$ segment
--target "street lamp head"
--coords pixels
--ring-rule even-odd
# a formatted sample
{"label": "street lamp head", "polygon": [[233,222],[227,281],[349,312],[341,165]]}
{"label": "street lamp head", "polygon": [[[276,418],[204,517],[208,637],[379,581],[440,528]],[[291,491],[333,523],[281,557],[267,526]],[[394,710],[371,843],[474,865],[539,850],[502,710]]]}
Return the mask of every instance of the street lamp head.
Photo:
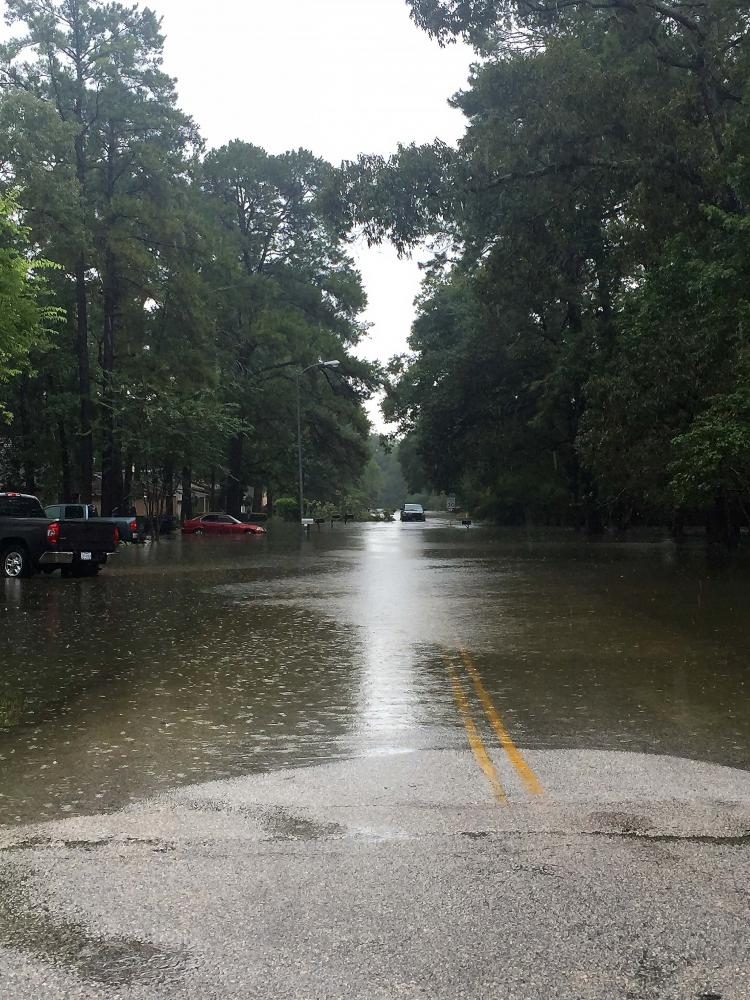
{"label": "street lamp head", "polygon": [[310,371],[318,369],[336,369],[341,366],[341,362],[338,360],[331,360],[329,361],[319,361],[301,370],[297,374],[298,378]]}

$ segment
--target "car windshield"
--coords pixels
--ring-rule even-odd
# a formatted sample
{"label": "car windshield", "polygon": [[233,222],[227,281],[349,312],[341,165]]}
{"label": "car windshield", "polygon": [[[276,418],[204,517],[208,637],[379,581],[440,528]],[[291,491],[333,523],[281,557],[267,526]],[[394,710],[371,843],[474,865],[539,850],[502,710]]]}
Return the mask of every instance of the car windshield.
{"label": "car windshield", "polygon": [[416,504],[406,504],[404,509],[408,512],[412,512],[421,513],[423,510],[423,506]]}

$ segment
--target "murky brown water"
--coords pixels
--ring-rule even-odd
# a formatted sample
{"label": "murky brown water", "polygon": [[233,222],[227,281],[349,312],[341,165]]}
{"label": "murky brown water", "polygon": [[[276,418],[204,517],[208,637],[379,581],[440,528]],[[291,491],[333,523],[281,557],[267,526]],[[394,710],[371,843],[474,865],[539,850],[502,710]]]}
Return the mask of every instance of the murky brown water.
{"label": "murky brown water", "polygon": [[473,655],[517,743],[530,747],[590,747],[668,753],[750,767],[750,717],[747,688],[750,617],[747,611],[750,565],[738,559],[712,566],[699,549],[677,550],[669,544],[580,543],[563,536],[456,529],[434,522],[337,527],[302,541],[293,528],[280,528],[264,540],[187,538],[122,551],[98,580],[0,581],[0,824],[108,810],[176,785],[360,754],[393,753],[412,748],[466,745],[445,669],[445,655],[465,646]]}

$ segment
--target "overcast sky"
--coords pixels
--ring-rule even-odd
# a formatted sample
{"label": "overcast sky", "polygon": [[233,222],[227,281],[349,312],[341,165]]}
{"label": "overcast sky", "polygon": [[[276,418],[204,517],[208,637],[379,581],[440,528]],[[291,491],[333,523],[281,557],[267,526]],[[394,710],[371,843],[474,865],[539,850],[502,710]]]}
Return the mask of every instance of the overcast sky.
{"label": "overcast sky", "polygon": [[[303,146],[336,164],[364,152],[387,154],[400,142],[456,141],[463,131],[463,117],[448,106],[447,99],[466,84],[472,53],[463,46],[440,47],[412,24],[405,0],[151,0],[150,5],[162,16],[166,43],[166,69],[177,78],[181,107],[195,119],[208,143],[215,147],[237,137],[276,152]],[[405,349],[419,283],[417,261],[399,261],[390,246],[369,250],[363,246],[356,252],[370,302],[367,319],[374,327],[361,352],[366,357],[384,360]]]}

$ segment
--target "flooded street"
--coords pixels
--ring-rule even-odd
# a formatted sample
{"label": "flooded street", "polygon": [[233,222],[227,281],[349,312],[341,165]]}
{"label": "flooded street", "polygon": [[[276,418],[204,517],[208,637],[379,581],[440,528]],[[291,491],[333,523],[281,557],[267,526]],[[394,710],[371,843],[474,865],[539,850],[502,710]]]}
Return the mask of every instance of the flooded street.
{"label": "flooded street", "polygon": [[2,767],[0,822],[18,823],[114,809],[173,786],[334,759],[460,744],[464,736],[446,671],[445,654],[468,648],[517,743],[532,748],[589,748],[671,754],[740,767],[748,766],[750,739],[747,671],[750,625],[746,602],[750,567],[708,565],[703,552],[651,544],[583,543],[541,535],[451,528],[446,521],[421,525],[379,524],[324,530],[301,543],[293,529],[263,540],[186,538],[122,550],[98,581],[4,581],[0,644],[0,760]]}
{"label": "flooded street", "polygon": [[460,528],[437,518],[425,524],[370,524],[324,529],[305,540],[290,526],[260,539],[178,538],[122,550],[98,579],[4,581],[0,642],[0,992],[20,997],[205,998],[334,998],[457,997],[742,1000],[749,997],[750,714],[746,681],[750,628],[746,607],[750,566],[741,559],[711,561],[702,549],[662,543],[583,542],[567,535]]}

